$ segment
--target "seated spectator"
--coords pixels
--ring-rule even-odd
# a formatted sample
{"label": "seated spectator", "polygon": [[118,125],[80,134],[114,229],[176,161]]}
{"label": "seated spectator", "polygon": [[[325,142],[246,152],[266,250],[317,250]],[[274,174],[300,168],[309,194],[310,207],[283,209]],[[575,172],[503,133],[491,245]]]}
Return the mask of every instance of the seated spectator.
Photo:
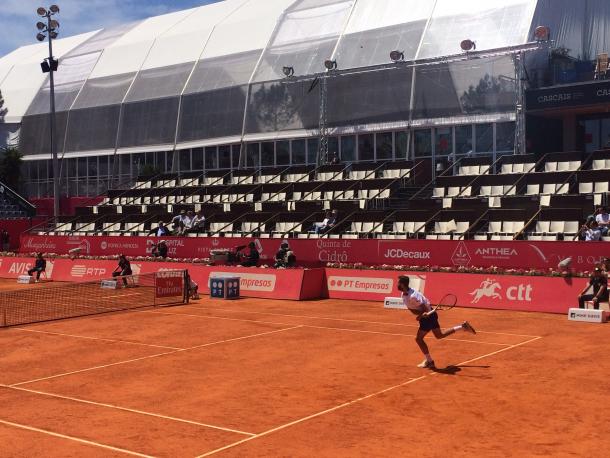
{"label": "seated spectator", "polygon": [[167,258],[168,252],[168,248],[166,242],[162,239],[159,243],[154,245],[153,247],[152,254],[154,257]]}
{"label": "seated spectator", "polygon": [[28,270],[27,274],[31,277],[35,272],[36,274],[36,280],[34,281],[38,282],[40,278],[41,274],[41,273],[46,271],[46,261],[43,256],[44,255],[40,252],[36,255],[34,267]]}
{"label": "seated spectator", "polygon": [[607,208],[601,208],[599,213],[597,214],[595,219],[601,232],[601,236],[606,236],[610,228],[610,215]]}
{"label": "seated spectator", "polygon": [[327,226],[325,232],[329,232],[336,226],[339,221],[338,209],[337,211],[336,209],[331,212],[331,216],[327,224]]}
{"label": "seated spectator", "polygon": [[193,211],[188,211],[186,215],[185,222],[185,232],[189,232],[192,228],[193,220],[194,222],[195,215]]}
{"label": "seated spectator", "polygon": [[187,215],[185,210],[181,210],[179,214],[173,217],[171,222],[172,230],[175,235],[183,235],[186,227]]}
{"label": "seated spectator", "polygon": [[[608,279],[600,267],[596,267],[591,275],[588,285],[586,286],[578,297],[579,308],[585,308],[585,302],[589,301],[593,302],[594,309],[598,310],[600,302],[608,301],[608,288],[607,290]],[[590,288],[592,288],[592,294],[585,294]]]}
{"label": "seated spectator", "polygon": [[337,153],[335,152],[333,152],[330,157],[329,165],[336,165],[340,164],[340,159]]}
{"label": "seated spectator", "polygon": [[162,221],[160,221],[157,227],[152,229],[149,231],[149,235],[152,234],[158,237],[161,237],[170,235],[169,230]]}
{"label": "seated spectator", "polygon": [[328,211],[325,213],[325,217],[322,222],[317,222],[313,224],[312,229],[316,234],[319,234],[326,230],[331,219],[331,213],[332,212]]}
{"label": "seated spectator", "polygon": [[189,231],[190,232],[200,232],[204,230],[205,222],[205,218],[201,209],[194,216],[191,223],[191,227]]}
{"label": "seated spectator", "polygon": [[589,225],[583,225],[579,233],[579,239],[587,241],[601,241],[602,233],[598,226],[598,224],[596,221],[592,221]]}
{"label": "seated spectator", "polygon": [[296,257],[294,253],[290,248],[288,242],[281,242],[280,248],[277,252],[275,256],[275,261],[274,268],[284,268],[295,267],[296,263]]}
{"label": "seated spectator", "polygon": [[129,261],[124,254],[120,254],[118,260],[119,262],[117,267],[112,274],[113,278],[121,276],[125,287],[128,287],[128,280],[124,277],[132,275],[132,270]]}
{"label": "seated spectator", "polygon": [[253,267],[257,266],[259,261],[260,255],[256,248],[256,245],[253,241],[248,244],[249,251],[244,257],[243,262],[242,260],[241,266],[246,267]]}

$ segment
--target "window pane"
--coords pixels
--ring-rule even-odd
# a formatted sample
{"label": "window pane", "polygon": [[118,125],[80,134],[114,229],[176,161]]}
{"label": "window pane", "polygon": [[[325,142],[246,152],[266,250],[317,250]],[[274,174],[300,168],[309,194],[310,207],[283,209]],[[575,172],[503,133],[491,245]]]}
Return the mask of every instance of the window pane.
{"label": "window pane", "polygon": [[511,122],[506,123],[500,123],[496,124],[496,150],[503,152],[513,152],[515,144],[515,123]]}
{"label": "window pane", "polygon": [[166,171],[165,155],[167,154],[164,152],[158,152],[156,153],[155,162],[155,166],[161,174],[162,173]]}
{"label": "window pane", "polygon": [[107,176],[111,175],[111,171],[110,164],[112,164],[112,157],[110,156],[101,156],[98,158],[99,170],[99,175],[102,176]]}
{"label": "window pane", "polygon": [[457,155],[466,154],[472,152],[472,125],[466,125],[464,126],[459,126],[455,127],[455,133],[456,153]]}
{"label": "window pane", "polygon": [[[354,161],[356,157],[355,150],[355,136],[342,136],[341,139],[341,160],[349,162]],[[333,156],[329,149],[331,159]]]}
{"label": "window pane", "polygon": [[478,124],[475,131],[476,133],[476,152],[478,153],[493,152],[493,124]]}
{"label": "window pane", "polygon": [[378,160],[392,159],[392,132],[386,132],[382,133],[376,133],[376,156]]}
{"label": "window pane", "polygon": [[363,135],[358,135],[358,150],[359,160],[364,161],[370,161],[374,160],[374,138],[373,134],[367,134]]}
{"label": "window pane", "polygon": [[203,171],[204,169],[204,152],[203,148],[195,148],[193,149],[192,150],[192,160],[193,170],[199,171]]}
{"label": "window pane", "polygon": [[306,161],[306,147],[305,140],[292,140],[292,164],[304,164]]}
{"label": "window pane", "polygon": [[236,144],[231,146],[232,158],[232,168],[236,168],[239,167],[240,162],[241,144]]}
{"label": "window pane", "polygon": [[190,153],[190,149],[185,149],[187,150],[183,150],[179,151],[180,165],[180,171],[190,171],[191,169]]}
{"label": "window pane", "polygon": [[313,165],[317,164],[317,158],[319,146],[319,139],[317,138],[307,139],[307,163]]}
{"label": "window pane", "polygon": [[400,131],[395,133],[395,159],[398,160],[409,159],[407,158],[408,144],[408,133],[405,131]]}
{"label": "window pane", "polygon": [[79,177],[86,177],[87,175],[87,159],[85,156],[84,158],[80,158],[76,159],[77,163],[77,172]]}
{"label": "window pane", "polygon": [[[88,163],[87,170],[88,168],[88,173],[87,173],[89,177],[96,177],[99,175],[98,170],[98,162],[97,157],[89,157],[88,159]],[[105,157],[99,159],[104,159],[108,159]]]}
{"label": "window pane", "polygon": [[275,146],[273,142],[263,142],[261,145],[261,166],[274,166],[274,150]]}
{"label": "window pane", "polygon": [[[48,178],[51,179],[54,177],[54,172],[53,161],[49,160],[50,161],[46,161],[47,165],[47,170]],[[61,160],[58,160],[59,166],[60,168],[61,166]]]}
{"label": "window pane", "polygon": [[449,126],[435,129],[436,134],[435,137],[435,151],[437,156],[445,156],[449,155],[452,151],[452,130]]}
{"label": "window pane", "polygon": [[251,143],[247,145],[247,159],[246,168],[257,168],[260,166],[259,147],[260,143]]}
{"label": "window pane", "polygon": [[290,160],[289,141],[278,141],[276,144],[276,165],[290,165]]}
{"label": "window pane", "polygon": [[144,154],[134,154],[131,156],[132,162],[132,174],[135,175],[140,175],[142,169],[144,165]]}
{"label": "window pane", "polygon": [[150,153],[145,153],[145,158],[146,164],[149,164],[153,166],[155,165],[155,152],[148,152]]}
{"label": "window pane", "polygon": [[[338,157],[339,155],[339,139],[336,137],[329,137],[328,140],[328,157],[323,159],[327,161],[328,161],[332,159],[335,153]],[[355,156],[352,160],[355,160]],[[344,160],[350,160],[349,158]]]}
{"label": "window pane", "polygon": [[211,147],[206,147],[205,150],[205,166],[206,170],[213,170],[218,168],[217,148],[215,146]]}
{"label": "window pane", "polygon": [[231,146],[229,145],[223,145],[218,147],[219,153],[219,167],[222,169],[230,169],[231,167]]}
{"label": "window pane", "polygon": [[131,163],[131,158],[129,154],[122,154],[124,155],[120,155],[120,174],[123,175],[130,175],[131,173],[130,169]]}
{"label": "window pane", "polygon": [[166,162],[165,171],[168,172],[172,172],[174,169],[174,162],[173,164],[174,156],[174,152],[172,151],[167,151],[166,154]]}
{"label": "window pane", "polygon": [[431,135],[431,130],[415,130],[414,133],[414,157],[422,157],[431,156],[432,152]]}

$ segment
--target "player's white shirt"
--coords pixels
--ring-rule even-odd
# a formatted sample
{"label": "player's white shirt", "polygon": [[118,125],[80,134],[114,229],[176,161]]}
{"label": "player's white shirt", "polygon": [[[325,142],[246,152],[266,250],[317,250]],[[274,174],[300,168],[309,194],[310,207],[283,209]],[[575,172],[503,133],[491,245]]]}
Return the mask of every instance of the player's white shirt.
{"label": "player's white shirt", "polygon": [[402,292],[402,299],[405,306],[410,310],[422,312],[427,312],[431,310],[431,306],[429,300],[421,293],[411,288],[409,288],[407,292]]}

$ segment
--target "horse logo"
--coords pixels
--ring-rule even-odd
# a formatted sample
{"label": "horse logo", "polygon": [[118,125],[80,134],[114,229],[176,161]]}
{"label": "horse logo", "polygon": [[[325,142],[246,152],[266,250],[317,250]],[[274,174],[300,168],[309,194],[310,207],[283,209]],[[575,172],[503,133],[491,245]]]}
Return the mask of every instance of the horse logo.
{"label": "horse logo", "polygon": [[479,288],[468,294],[474,297],[471,303],[475,304],[479,302],[483,297],[494,299],[502,299],[502,296],[495,290],[501,289],[501,285],[496,281],[488,278],[481,283]]}

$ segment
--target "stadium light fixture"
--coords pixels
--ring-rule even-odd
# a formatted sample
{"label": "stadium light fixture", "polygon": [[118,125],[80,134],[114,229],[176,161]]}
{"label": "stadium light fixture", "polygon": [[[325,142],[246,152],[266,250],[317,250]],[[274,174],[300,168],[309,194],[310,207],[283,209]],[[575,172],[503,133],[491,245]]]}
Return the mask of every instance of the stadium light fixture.
{"label": "stadium light fixture", "polygon": [[282,70],[284,74],[286,77],[290,77],[294,76],[294,67],[288,66],[284,66]]}
{"label": "stadium light fixture", "polygon": [[332,70],[336,70],[337,68],[337,61],[335,60],[329,60],[331,59],[327,60],[324,63],[325,68],[330,71]]}
{"label": "stadium light fixture", "polygon": [[473,41],[469,39],[464,39],[460,44],[460,48],[465,52],[476,50],[476,43]]}
{"label": "stadium light fixture", "polygon": [[538,26],[535,30],[534,34],[536,41],[541,42],[545,42],[549,41],[550,37],[550,28],[546,26]]}
{"label": "stadium light fixture", "polygon": [[41,64],[42,73],[49,73],[50,101],[50,123],[49,136],[53,167],[53,187],[54,209],[54,218],[56,223],[58,221],[59,213],[60,181],[59,180],[59,162],[57,152],[55,146],[55,130],[56,118],[54,80],[54,74],[58,69],[59,61],[53,57],[53,40],[57,38],[60,25],[58,21],[51,18],[61,10],[56,4],[50,6],[48,10],[43,7],[39,7],[36,11],[39,16],[46,19],[46,25],[43,21],[36,24],[37,31],[36,39],[41,42],[48,38],[49,52],[49,57],[44,60]]}
{"label": "stadium light fixture", "polygon": [[396,50],[395,50],[390,53],[390,59],[394,62],[404,62],[405,59],[404,52]]}

